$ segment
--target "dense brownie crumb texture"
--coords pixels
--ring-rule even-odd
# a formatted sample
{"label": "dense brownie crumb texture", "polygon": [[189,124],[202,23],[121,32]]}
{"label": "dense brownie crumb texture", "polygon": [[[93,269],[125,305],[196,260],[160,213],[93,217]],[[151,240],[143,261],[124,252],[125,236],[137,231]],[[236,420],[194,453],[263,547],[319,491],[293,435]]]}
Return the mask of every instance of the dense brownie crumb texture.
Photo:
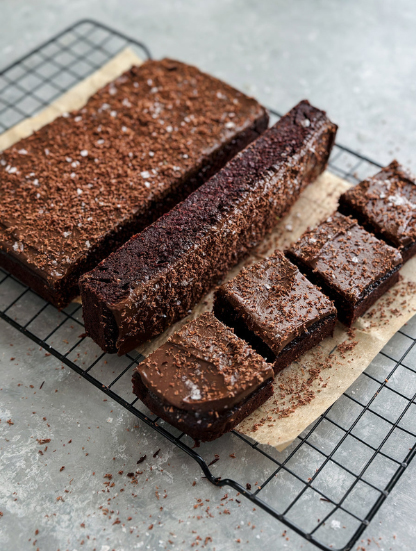
{"label": "dense brownie crumb texture", "polygon": [[304,334],[310,341],[315,325],[327,318],[332,317],[330,331],[332,332],[336,319],[336,310],[334,304],[314,285],[301,274],[297,267],[287,260],[282,252],[276,251],[272,256],[245,269],[233,279],[220,287],[216,294],[214,306],[214,312],[221,321],[233,327],[238,335],[247,340],[270,361],[274,360],[287,346]]}
{"label": "dense brownie crumb texture", "polygon": [[[252,348],[236,336],[210,313],[205,313],[195,320],[187,324],[170,338],[167,342],[136,367],[133,377],[134,391],[150,409],[166,420],[199,440],[212,439],[231,429],[238,422],[267,399],[272,393],[273,370]],[[257,399],[253,401],[253,394]]]}
{"label": "dense brownie crumb texture", "polygon": [[141,230],[196,188],[267,127],[268,119],[266,111],[254,100],[192,66],[166,59],[161,61],[149,61],[138,67],[134,67],[92,96],[85,106],[78,111],[66,114],[0,154],[0,264],[58,306],[63,306],[77,294],[77,279],[135,233]]}
{"label": "dense brownie crumb texture", "polygon": [[191,308],[235,265],[272,230],[278,219],[288,211],[306,185],[312,182],[325,168],[334,140],[337,127],[329,121],[324,112],[303,101],[231,161],[220,171],[179,205],[131,240],[81,279],[80,283],[86,331],[105,351],[125,353],[160,333],[176,321],[186,316]]}
{"label": "dense brownie crumb texture", "polygon": [[287,250],[287,254],[290,260],[297,264],[310,280],[323,287],[324,292],[334,300],[340,320],[350,325],[357,316],[352,319],[349,315],[367,296],[375,291],[378,284],[398,271],[402,264],[402,258],[399,252],[378,239],[358,225],[356,221],[339,213],[335,213],[316,228],[306,232],[300,239]]}
{"label": "dense brownie crumb texture", "polygon": [[416,179],[396,161],[393,162],[374,176],[365,180],[341,195],[339,209],[341,213],[354,215],[367,230],[374,232],[376,236],[383,238],[387,243],[398,248],[406,261],[416,252],[416,192]]}

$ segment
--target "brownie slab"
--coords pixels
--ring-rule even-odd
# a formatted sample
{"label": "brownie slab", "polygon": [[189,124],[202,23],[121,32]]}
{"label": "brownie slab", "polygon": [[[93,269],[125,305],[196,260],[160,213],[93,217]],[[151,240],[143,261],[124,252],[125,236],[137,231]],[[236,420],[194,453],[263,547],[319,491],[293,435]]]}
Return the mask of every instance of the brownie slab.
{"label": "brownie slab", "polygon": [[207,441],[212,440],[231,430],[240,422],[268,399],[273,393],[272,385],[273,370],[253,349],[222,324],[210,313],[206,313],[195,320],[187,324],[149,357],[137,366],[133,375],[133,391],[152,412],[198,441]]}
{"label": "brownie slab", "polygon": [[175,61],[166,59],[161,61],[149,61],[138,67],[134,67],[92,96],[83,108],[59,118],[0,154],[0,195],[2,202],[0,217],[0,264],[56,306],[63,307],[79,293],[78,278],[134,235],[182,200],[223,166],[231,158],[268,127],[267,111],[255,101],[222,82],[201,72],[197,68]]}
{"label": "brownie slab", "polygon": [[233,328],[236,335],[245,340],[269,362],[273,362],[275,374],[280,371],[327,336],[332,336],[336,321],[336,310],[332,302],[301,274],[297,267],[287,260],[282,252],[276,251],[272,256],[245,269],[230,281],[222,285],[216,293],[213,312],[218,319],[228,326]]}
{"label": "brownie slab", "polygon": [[416,180],[396,161],[394,161],[374,176],[363,181],[340,196],[338,209],[341,213],[355,217],[366,229],[385,241],[390,245],[398,248],[405,262],[416,253]]}
{"label": "brownie slab", "polygon": [[220,171],[184,201],[110,256],[92,271],[84,275],[80,284],[83,303],[83,314],[87,333],[106,351],[124,353],[160,333],[174,322],[186,316],[188,312],[214,284],[220,281],[232,266],[257,245],[294,203],[302,190],[324,170],[333,144],[337,127],[329,121],[324,112],[303,101],[232,160]]}
{"label": "brownie slab", "polygon": [[335,302],[339,320],[349,326],[360,316],[383,294],[398,281],[402,258],[399,252],[378,239],[358,225],[356,220],[335,212],[332,216],[315,228],[304,233],[299,240],[286,251],[287,257],[315,284],[320,286],[323,292]]}

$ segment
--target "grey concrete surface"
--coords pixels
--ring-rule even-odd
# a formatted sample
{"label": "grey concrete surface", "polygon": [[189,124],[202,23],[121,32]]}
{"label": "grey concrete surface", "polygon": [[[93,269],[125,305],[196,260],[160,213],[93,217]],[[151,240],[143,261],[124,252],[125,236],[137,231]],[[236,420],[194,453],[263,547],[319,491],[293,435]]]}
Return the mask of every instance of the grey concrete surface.
{"label": "grey concrete surface", "polygon": [[[315,549],[306,542],[279,524],[231,491],[216,489],[206,482],[194,462],[103,395],[2,321],[0,325],[0,520],[0,550],[79,550],[182,549],[201,548],[221,550],[239,549]],[[415,89],[416,7],[411,0],[357,0],[345,2],[299,0],[295,2],[233,0],[187,1],[53,0],[0,0],[0,66],[5,66],[59,30],[82,17],[93,17],[148,43],[155,57],[170,56],[191,62],[256,96],[259,100],[284,112],[304,96],[327,111],[340,126],[339,141],[386,164],[394,156],[416,171],[416,128]],[[358,543],[367,550],[414,550],[416,538],[416,464],[411,465]],[[238,458],[230,463],[234,477],[266,468],[247,453],[231,435],[223,444],[228,454],[234,452]],[[137,486],[125,474],[138,469],[137,460],[145,454]],[[342,528],[334,523],[332,540],[335,546]],[[400,351],[401,342],[394,341],[388,350]],[[383,369],[375,362],[374,370]],[[408,330],[415,332],[415,322]]]}

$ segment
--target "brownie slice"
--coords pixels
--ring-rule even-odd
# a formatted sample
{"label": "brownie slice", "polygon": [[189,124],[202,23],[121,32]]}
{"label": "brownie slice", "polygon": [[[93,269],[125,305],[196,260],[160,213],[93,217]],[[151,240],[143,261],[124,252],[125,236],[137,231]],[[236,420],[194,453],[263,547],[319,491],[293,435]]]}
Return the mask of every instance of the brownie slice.
{"label": "brownie slice", "polygon": [[221,168],[237,153],[268,127],[267,111],[255,101],[222,82],[186,64],[166,59],[161,61],[149,61],[138,67],[134,67],[92,96],[82,109],[59,118],[0,155],[0,195],[3,201],[0,216],[0,264],[56,306],[63,307],[79,293],[78,280],[80,276],[183,199]]}
{"label": "brownie slice", "polygon": [[226,325],[233,328],[236,335],[244,339],[269,362],[274,362],[274,373],[279,372],[326,337],[332,335],[336,321],[336,310],[332,302],[301,274],[296,266],[287,260],[282,252],[277,251],[272,256],[245,269],[230,281],[222,285],[215,294],[214,311],[216,317]]}
{"label": "brownie slice", "polygon": [[315,284],[321,286],[322,290],[335,302],[339,320],[349,326],[371,306],[383,294],[398,281],[402,258],[399,252],[378,239],[358,225],[356,221],[339,213],[335,213],[316,228],[304,233],[297,242],[286,251],[288,258]]}
{"label": "brownie slice", "polygon": [[198,441],[210,441],[231,430],[246,417],[265,402],[273,393],[273,370],[254,350],[221,323],[210,313],[205,313],[197,319],[188,323],[177,333],[170,337],[168,341],[136,367],[133,376],[133,391],[152,412]]}
{"label": "brownie slice", "polygon": [[374,176],[365,180],[341,195],[339,202],[339,211],[346,215],[351,215],[357,219],[361,225],[378,237],[383,239],[390,245],[399,249],[404,262],[416,254],[416,180],[396,161],[394,161]]}
{"label": "brownie slice", "polygon": [[86,332],[105,350],[122,354],[160,333],[174,322],[186,316],[188,312],[214,284],[221,280],[228,270],[261,241],[293,204],[305,186],[315,179],[325,168],[334,140],[337,127],[329,121],[324,113],[303,100],[270,129],[227,164],[222,170],[180,204],[126,244],[81,279],[80,283]]}

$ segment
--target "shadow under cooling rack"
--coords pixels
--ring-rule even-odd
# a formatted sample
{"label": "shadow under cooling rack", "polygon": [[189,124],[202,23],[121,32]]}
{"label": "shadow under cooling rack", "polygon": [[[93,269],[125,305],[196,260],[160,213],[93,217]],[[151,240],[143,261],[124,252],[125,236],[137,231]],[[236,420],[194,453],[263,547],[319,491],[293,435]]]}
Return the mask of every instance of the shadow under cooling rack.
{"label": "shadow under cooling rack", "polygon": [[[10,275],[0,270],[0,317],[60,360],[186,453],[199,464],[207,479],[219,486],[230,486],[322,550],[351,549],[373,517],[416,453],[416,317],[398,332],[349,390],[320,418],[280,454],[270,447],[259,445],[236,432],[225,435],[214,442],[203,444],[195,451],[192,440],[152,414],[132,394],[131,373],[142,357],[133,354],[120,357],[105,354],[89,339],[83,336],[82,307],[74,303],[60,312]],[[0,72],[0,133],[40,110],[98,68],[128,45],[142,57],[149,58],[150,54],[145,45],[94,21],[85,20],[75,24]],[[329,170],[354,184],[375,171],[380,164],[337,144],[330,158]],[[240,459],[237,463],[228,456],[236,450]],[[214,459],[221,450],[221,461]],[[280,115],[271,109],[272,118]]]}

